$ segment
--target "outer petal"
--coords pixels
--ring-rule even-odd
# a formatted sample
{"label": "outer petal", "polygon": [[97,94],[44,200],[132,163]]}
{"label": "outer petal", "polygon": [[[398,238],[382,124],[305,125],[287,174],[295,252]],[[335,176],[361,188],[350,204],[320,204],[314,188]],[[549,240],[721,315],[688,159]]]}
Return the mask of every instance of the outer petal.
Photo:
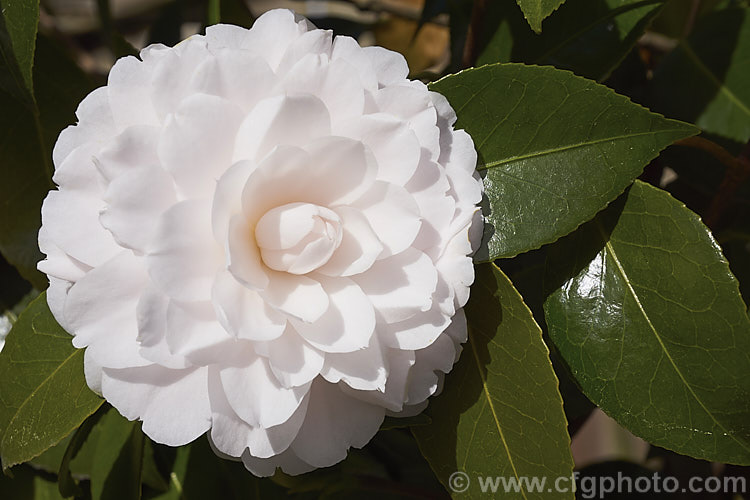
{"label": "outer petal", "polygon": [[234,139],[243,114],[239,107],[227,100],[203,94],[195,94],[182,101],[177,111],[168,118],[159,141],[159,156],[166,170],[172,173],[181,192],[190,197],[208,197],[213,191],[215,182],[232,163],[232,151],[234,147]]}
{"label": "outer petal", "polygon": [[100,215],[101,225],[110,231],[117,242],[126,247],[142,252],[149,246],[156,230],[156,223],[165,210],[176,202],[176,198],[172,177],[165,171],[158,167],[143,166],[134,168],[120,176],[111,182],[104,198],[108,205]]}
{"label": "outer petal", "polygon": [[399,83],[405,80],[408,75],[409,71],[408,65],[404,57],[399,53],[385,49],[381,47],[374,46],[363,48],[363,52],[369,59],[373,67],[378,78],[379,84],[383,86]]}
{"label": "outer petal", "polygon": [[352,388],[370,391],[377,391],[384,392],[388,375],[388,363],[383,354],[382,348],[377,336],[371,336],[369,344],[366,348],[351,352],[326,354],[326,361],[321,374],[328,382],[335,383],[342,381]]}
{"label": "outer petal", "polygon": [[49,229],[46,225],[40,228],[38,241],[41,252],[48,257],[38,263],[38,269],[50,277],[50,282],[54,278],[71,283],[76,281],[92,268],[86,265],[64,253],[55,243],[49,234]]}
{"label": "outer petal", "polygon": [[295,437],[304,419],[307,408],[308,398],[304,398],[290,418],[279,425],[267,428],[253,427],[239,417],[229,404],[218,374],[214,371],[209,371],[209,395],[213,414],[210,435],[212,445],[222,453],[234,457],[240,457],[246,450],[258,457],[271,457],[279,454],[288,448]]}
{"label": "outer petal", "polygon": [[357,73],[352,65],[341,59],[329,61],[328,57],[315,54],[308,54],[299,60],[284,76],[278,84],[278,89],[287,93],[311,93],[320,97],[329,111],[333,122],[332,126],[336,129],[336,123],[357,116],[361,116],[364,109],[365,93]]}
{"label": "outer petal", "polygon": [[128,172],[135,167],[141,167],[159,165],[159,159],[157,153],[157,147],[160,128],[155,126],[141,125],[136,124],[128,127],[109,140],[103,143],[98,152],[90,152],[89,155],[94,158],[97,169],[103,177],[110,181]]}
{"label": "outer petal", "polygon": [[99,211],[104,208],[105,204],[102,200],[73,191],[65,190],[61,191],[50,191],[42,206],[42,224],[48,236],[58,248],[76,260],[92,268],[101,265],[117,254],[121,249],[115,242],[110,233],[103,228],[99,222]]}
{"label": "outer petal", "polygon": [[141,124],[158,125],[159,119],[151,99],[151,69],[146,63],[139,61],[135,56],[129,56],[117,60],[109,73],[107,88],[112,115],[117,128],[122,130],[131,125]]}
{"label": "outer petal", "polygon": [[252,28],[242,42],[241,47],[263,56],[268,62],[272,69],[276,70],[285,52],[291,43],[308,30],[305,24],[297,22],[292,12],[284,9],[276,9],[267,12],[256,20]]}
{"label": "outer petal", "polygon": [[304,461],[318,467],[327,467],[344,459],[349,448],[354,447],[360,448],[367,444],[377,431],[384,418],[384,411],[382,407],[369,404],[350,397],[342,392],[338,386],[318,379],[314,382],[310,392],[310,401],[304,422],[290,449]]}
{"label": "outer petal", "polygon": [[105,398],[127,418],[131,420],[138,418],[143,421],[143,432],[156,442],[173,446],[179,446],[189,443],[207,431],[211,425],[211,410],[208,395],[207,368],[198,368],[182,370],[172,370],[155,365],[133,369],[105,369],[102,380],[102,392]]}
{"label": "outer petal", "polygon": [[[189,83],[190,91],[221,97],[239,106],[245,111],[250,111],[257,102],[269,96],[272,88],[276,81],[276,77],[264,58],[257,56],[248,55],[245,51],[241,51],[226,49],[218,49],[213,51],[214,57],[206,59],[198,65]],[[235,26],[223,25],[224,28],[238,28]],[[218,26],[207,27],[208,32]]]}
{"label": "outer petal", "polygon": [[407,395],[407,387],[409,379],[409,373],[415,362],[415,355],[413,351],[386,349],[383,352],[389,367],[387,380],[384,391],[358,390],[343,384],[339,385],[343,392],[362,401],[383,407],[389,412],[398,412],[402,411]]}
{"label": "outer petal", "polygon": [[253,427],[261,427],[266,428],[282,424],[288,420],[295,412],[308,392],[310,386],[309,382],[300,386],[290,388],[282,387],[272,372],[266,359],[258,357],[246,352],[246,358],[252,360],[243,366],[230,366],[222,367],[219,373],[223,390],[229,404],[239,417]]}
{"label": "outer petal", "polygon": [[98,363],[104,366],[120,367],[145,365],[149,363],[138,354],[136,341],[137,335],[136,308],[138,299],[148,280],[139,258],[125,250],[116,257],[89,272],[70,288],[65,305],[65,323],[75,337],[72,344],[79,348],[88,346]]}
{"label": "outer petal", "polygon": [[87,95],[81,102],[76,111],[77,118],[85,123],[68,127],[60,134],[53,149],[53,162],[58,168],[71,152],[86,142],[98,141],[115,133],[115,127],[111,109],[109,103],[108,87],[99,87]]}

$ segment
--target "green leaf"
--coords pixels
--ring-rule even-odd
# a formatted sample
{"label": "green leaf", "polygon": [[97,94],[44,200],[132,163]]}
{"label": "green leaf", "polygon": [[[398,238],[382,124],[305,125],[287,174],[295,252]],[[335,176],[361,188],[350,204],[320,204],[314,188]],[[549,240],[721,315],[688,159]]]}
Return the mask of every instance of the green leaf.
{"label": "green leaf", "polygon": [[516,64],[497,64],[469,70],[441,79],[430,87],[446,96],[458,115],[457,127],[465,129],[472,137],[479,154],[478,169],[483,176],[490,211],[485,211],[486,221],[493,228],[474,260],[492,260],[502,257],[510,257],[556,240],[590,219],[623,191],[659,151],[677,139],[696,134],[698,130],[691,125],[663,118],[600,85],[567,72],[547,67],[533,67]]}
{"label": "green leaf", "polygon": [[747,9],[728,9],[707,15],[697,23],[690,37],[681,41],[676,49],[668,55],[655,72],[653,83],[653,104],[661,111],[677,118],[693,122],[706,131],[743,143],[750,139],[750,40],[750,16]]}
{"label": "green leaf", "polygon": [[100,430],[96,445],[95,460],[92,465],[91,476],[91,496],[93,500],[107,500],[111,499],[124,500],[137,500],[141,498],[141,478],[143,466],[144,441],[145,437],[141,431],[139,423],[126,420],[115,409],[111,409],[102,417],[98,426]]}
{"label": "green leaf", "polygon": [[3,469],[31,460],[67,436],[101,405],[103,401],[89,389],[84,378],[83,363],[83,351],[72,347],[71,336],[57,324],[47,306],[44,292],[22,313],[7,337],[6,344],[0,355],[0,421],[0,453]]}
{"label": "green leaf", "polygon": [[[480,498],[483,494],[476,482],[478,476],[530,477],[534,476],[571,477],[573,465],[569,447],[570,443],[558,385],[540,329],[520,296],[506,276],[492,264],[476,266],[477,276],[466,311],[469,327],[469,338],[458,363],[446,378],[443,393],[431,402],[428,411],[433,421],[431,425],[412,428],[422,451],[442,483],[449,488],[448,479],[456,471],[466,472],[472,482],[463,498]],[[519,498],[545,498],[544,493],[527,491],[515,496]],[[557,498],[574,498],[572,493]]]}
{"label": "green leaf", "polygon": [[544,306],[549,334],[587,396],[623,426],[649,442],[690,456],[718,462],[750,464],[750,322],[736,282],[716,242],[696,214],[662,190],[637,181],[628,192],[596,219],[554,246],[548,261],[548,281],[552,290]]}
{"label": "green leaf", "polygon": [[34,72],[37,107],[32,108],[9,93],[0,90],[0,138],[0,169],[2,176],[0,183],[0,250],[8,261],[18,269],[21,275],[41,290],[47,287],[47,278],[36,270],[36,264],[43,257],[38,248],[37,236],[41,221],[40,213],[42,201],[53,185],[51,180],[53,169],[51,157],[52,147],[61,129],[75,121],[74,110],[90,86],[83,74],[52,41],[40,37],[37,44]]}
{"label": "green leaf", "polygon": [[563,4],[566,0],[516,0],[516,1],[529,25],[536,33],[542,33],[542,21],[555,11],[559,6]]}
{"label": "green leaf", "polygon": [[39,0],[0,0],[0,55],[6,68],[12,79],[12,83],[4,81],[7,75],[0,76],[0,88],[7,90],[16,87],[10,91],[18,95],[33,96],[32,68],[34,63],[35,46],[39,16]]}
{"label": "green leaf", "polygon": [[57,474],[58,478],[58,487],[61,495],[67,497],[75,495],[80,496],[79,488],[71,473],[71,463],[76,457],[88,439],[92,430],[102,416],[107,410],[107,406],[101,406],[96,412],[84,421],[77,430],[73,434],[69,442],[59,463]]}
{"label": "green leaf", "polygon": [[546,23],[543,33],[535,34],[530,31],[518,9],[509,2],[490,2],[483,29],[486,40],[481,43],[482,48],[476,66],[499,62],[519,62],[542,65],[552,65],[560,69],[570,70],[579,75],[602,82],[620,62],[644,32],[649,23],[660,10],[665,0],[578,0],[564,4]]}

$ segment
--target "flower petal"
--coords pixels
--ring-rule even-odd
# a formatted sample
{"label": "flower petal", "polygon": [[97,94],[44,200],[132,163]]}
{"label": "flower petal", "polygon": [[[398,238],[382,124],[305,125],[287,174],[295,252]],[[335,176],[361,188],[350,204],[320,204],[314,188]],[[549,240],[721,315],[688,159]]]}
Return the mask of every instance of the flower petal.
{"label": "flower petal", "polygon": [[268,358],[271,370],[282,386],[288,388],[305,386],[319,374],[324,362],[323,354],[305,342],[292,327],[288,326],[284,334],[277,339],[265,342],[259,342],[255,344],[255,350],[262,356]]}
{"label": "flower petal", "polygon": [[216,181],[232,163],[232,152],[235,142],[235,136],[243,116],[242,110],[236,105],[227,100],[214,96],[202,94],[195,94],[182,101],[176,112],[168,117],[159,140],[158,152],[164,168],[172,174],[180,192],[189,197],[207,197],[212,194]]}
{"label": "flower petal", "polygon": [[118,129],[122,130],[132,125],[159,125],[159,119],[151,99],[151,81],[152,75],[150,66],[133,56],[127,56],[117,60],[110,71],[107,86],[108,96],[114,122]]}
{"label": "flower petal", "polygon": [[239,214],[231,217],[228,229],[227,250],[227,264],[229,272],[240,282],[252,289],[261,289],[269,285],[269,272],[262,262],[260,252],[255,242],[252,228],[244,216]]}
{"label": "flower petal", "polygon": [[282,95],[268,98],[258,103],[242,122],[237,133],[232,164],[237,161],[246,159],[259,161],[278,145],[302,146],[319,137],[327,135],[330,130],[330,116],[323,102],[313,95],[303,94],[299,95]]}
{"label": "flower petal", "polygon": [[104,198],[107,204],[99,219],[102,226],[109,230],[120,245],[142,252],[146,250],[154,236],[158,219],[176,200],[172,177],[165,171],[158,167],[143,166],[134,168],[115,179],[110,183]]}
{"label": "flower petal", "polygon": [[210,217],[210,204],[204,200],[191,200],[180,202],[172,206],[163,214],[158,223],[155,235],[147,252],[146,262],[152,279],[159,289],[174,299],[188,301],[209,300],[215,274],[222,264],[220,249],[215,243],[212,237]]}
{"label": "flower petal", "polygon": [[302,460],[317,467],[327,467],[342,460],[350,447],[360,448],[367,444],[377,431],[384,418],[384,409],[347,396],[335,385],[317,378],[310,390],[310,399],[305,420],[290,448]]}
{"label": "flower petal", "polygon": [[419,164],[421,154],[419,141],[412,130],[403,121],[382,113],[375,113],[361,116],[343,122],[335,127],[334,133],[357,140],[362,141],[373,154],[378,166],[377,179],[403,186],[413,175]]}
{"label": "flower petal", "polygon": [[326,353],[343,353],[356,351],[367,347],[374,331],[375,325],[375,315],[372,304],[356,283],[348,278],[332,278],[316,276],[331,303],[325,313],[314,322],[310,323],[293,319],[290,320],[296,331],[312,345]]}
{"label": "flower petal", "polygon": [[392,85],[404,81],[408,75],[409,71],[408,65],[404,56],[399,53],[376,46],[362,48],[363,52],[369,59],[378,78],[378,82],[382,86]]}
{"label": "flower petal", "polygon": [[219,324],[211,302],[199,302],[185,303],[170,299],[166,312],[166,324],[167,328],[166,341],[170,351],[177,355],[183,356],[195,364],[203,365],[213,363],[219,357],[236,346],[236,340]]}
{"label": "flower petal", "polygon": [[104,208],[105,204],[102,200],[71,190],[49,191],[42,205],[42,223],[49,239],[55,242],[56,246],[65,253],[86,266],[95,267],[103,264],[116,255],[121,249],[115,242],[111,234],[102,227],[98,221],[100,210]]}
{"label": "flower petal", "polygon": [[210,370],[209,375],[209,395],[212,411],[212,426],[209,436],[213,446],[225,454],[232,457],[240,457],[247,449],[253,456],[267,458],[279,454],[288,448],[295,437],[304,419],[309,398],[303,398],[292,415],[281,424],[267,428],[251,426],[239,417],[229,403],[219,375],[216,370]]}
{"label": "flower petal", "polygon": [[359,211],[347,206],[337,206],[336,211],[342,221],[343,234],[341,243],[327,263],[317,269],[317,272],[331,277],[346,276],[362,273],[369,269],[382,252],[383,246],[367,220]]}
{"label": "flower petal", "polygon": [[123,369],[118,370],[105,368],[102,380],[102,394],[122,415],[131,420],[138,418],[143,421],[142,429],[145,434],[155,441],[170,446],[181,446],[194,440],[206,432],[211,426],[211,410],[208,397],[207,368],[203,367],[183,370],[172,370],[157,365]]}
{"label": "flower petal", "polygon": [[282,314],[268,306],[257,292],[249,289],[240,283],[229,272],[220,272],[216,277],[213,289],[212,299],[220,322],[230,333],[240,339],[255,340],[271,340],[280,337],[286,327],[286,317]]}
{"label": "flower petal", "polygon": [[413,248],[409,248],[400,254],[378,261],[365,273],[352,277],[360,286],[371,301],[377,312],[389,323],[405,320],[420,312],[429,310],[433,302],[433,294],[437,285],[437,272],[433,263],[425,254]]}
{"label": "flower petal", "polygon": [[335,383],[342,381],[347,385],[355,389],[370,391],[377,391],[384,392],[388,375],[388,364],[383,355],[382,348],[377,336],[371,336],[369,344],[366,348],[351,352],[333,353],[327,353],[325,363],[321,374],[328,382]]}
{"label": "flower petal", "polygon": [[295,413],[308,391],[310,386],[309,382],[300,386],[288,388],[281,386],[270,368],[267,360],[261,357],[250,357],[253,354],[248,353],[251,361],[242,366],[226,366],[221,368],[219,372],[222,387],[228,402],[239,417],[253,427],[262,427],[267,428],[284,423]]}
{"label": "flower petal", "polygon": [[373,186],[365,195],[353,204],[365,216],[381,242],[384,248],[378,257],[382,258],[399,253],[410,247],[419,232],[421,225],[418,206],[413,198],[403,187],[378,181]]}
{"label": "flower petal", "polygon": [[64,313],[64,322],[74,336],[73,345],[78,348],[88,346],[98,363],[104,366],[116,367],[141,366],[150,363],[139,355],[136,342],[137,334],[136,307],[141,291],[147,284],[147,277],[140,259],[128,251],[123,251],[114,258],[90,271],[73,285],[68,292]]}
{"label": "flower petal", "polygon": [[269,281],[267,287],[260,292],[261,296],[272,306],[294,318],[310,323],[318,320],[325,313],[329,306],[329,299],[320,283],[310,277],[269,270]]}

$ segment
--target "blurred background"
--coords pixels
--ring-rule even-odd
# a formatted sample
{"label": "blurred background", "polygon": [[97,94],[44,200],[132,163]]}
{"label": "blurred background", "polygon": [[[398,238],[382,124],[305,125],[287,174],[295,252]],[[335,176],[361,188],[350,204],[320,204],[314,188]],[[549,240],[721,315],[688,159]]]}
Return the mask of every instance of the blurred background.
{"label": "blurred background", "polygon": [[[317,26],[354,37],[363,45],[378,45],[404,53],[414,73],[431,72],[437,74],[449,65],[449,40],[447,0],[430,2],[430,8],[423,14],[424,0],[352,0],[330,1],[278,0],[221,0],[222,20],[250,26],[252,19],[273,8],[289,8],[311,19]],[[188,36],[200,32],[211,19],[210,6],[203,0],[77,0],[42,0],[42,30],[56,31],[69,37],[76,45],[70,48],[75,51],[83,68],[88,71],[106,74],[116,53],[127,52],[127,44],[138,50],[155,41],[171,45]],[[114,29],[122,36],[122,40],[111,40],[110,32]]]}

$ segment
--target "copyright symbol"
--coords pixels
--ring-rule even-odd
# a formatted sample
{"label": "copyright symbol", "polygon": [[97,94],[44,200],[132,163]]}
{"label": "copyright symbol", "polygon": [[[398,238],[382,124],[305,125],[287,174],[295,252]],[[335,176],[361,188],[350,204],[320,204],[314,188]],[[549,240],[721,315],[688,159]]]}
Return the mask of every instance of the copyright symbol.
{"label": "copyright symbol", "polygon": [[448,483],[451,490],[456,493],[460,493],[465,492],[468,488],[470,484],[470,480],[469,475],[462,471],[456,471],[450,475]]}

